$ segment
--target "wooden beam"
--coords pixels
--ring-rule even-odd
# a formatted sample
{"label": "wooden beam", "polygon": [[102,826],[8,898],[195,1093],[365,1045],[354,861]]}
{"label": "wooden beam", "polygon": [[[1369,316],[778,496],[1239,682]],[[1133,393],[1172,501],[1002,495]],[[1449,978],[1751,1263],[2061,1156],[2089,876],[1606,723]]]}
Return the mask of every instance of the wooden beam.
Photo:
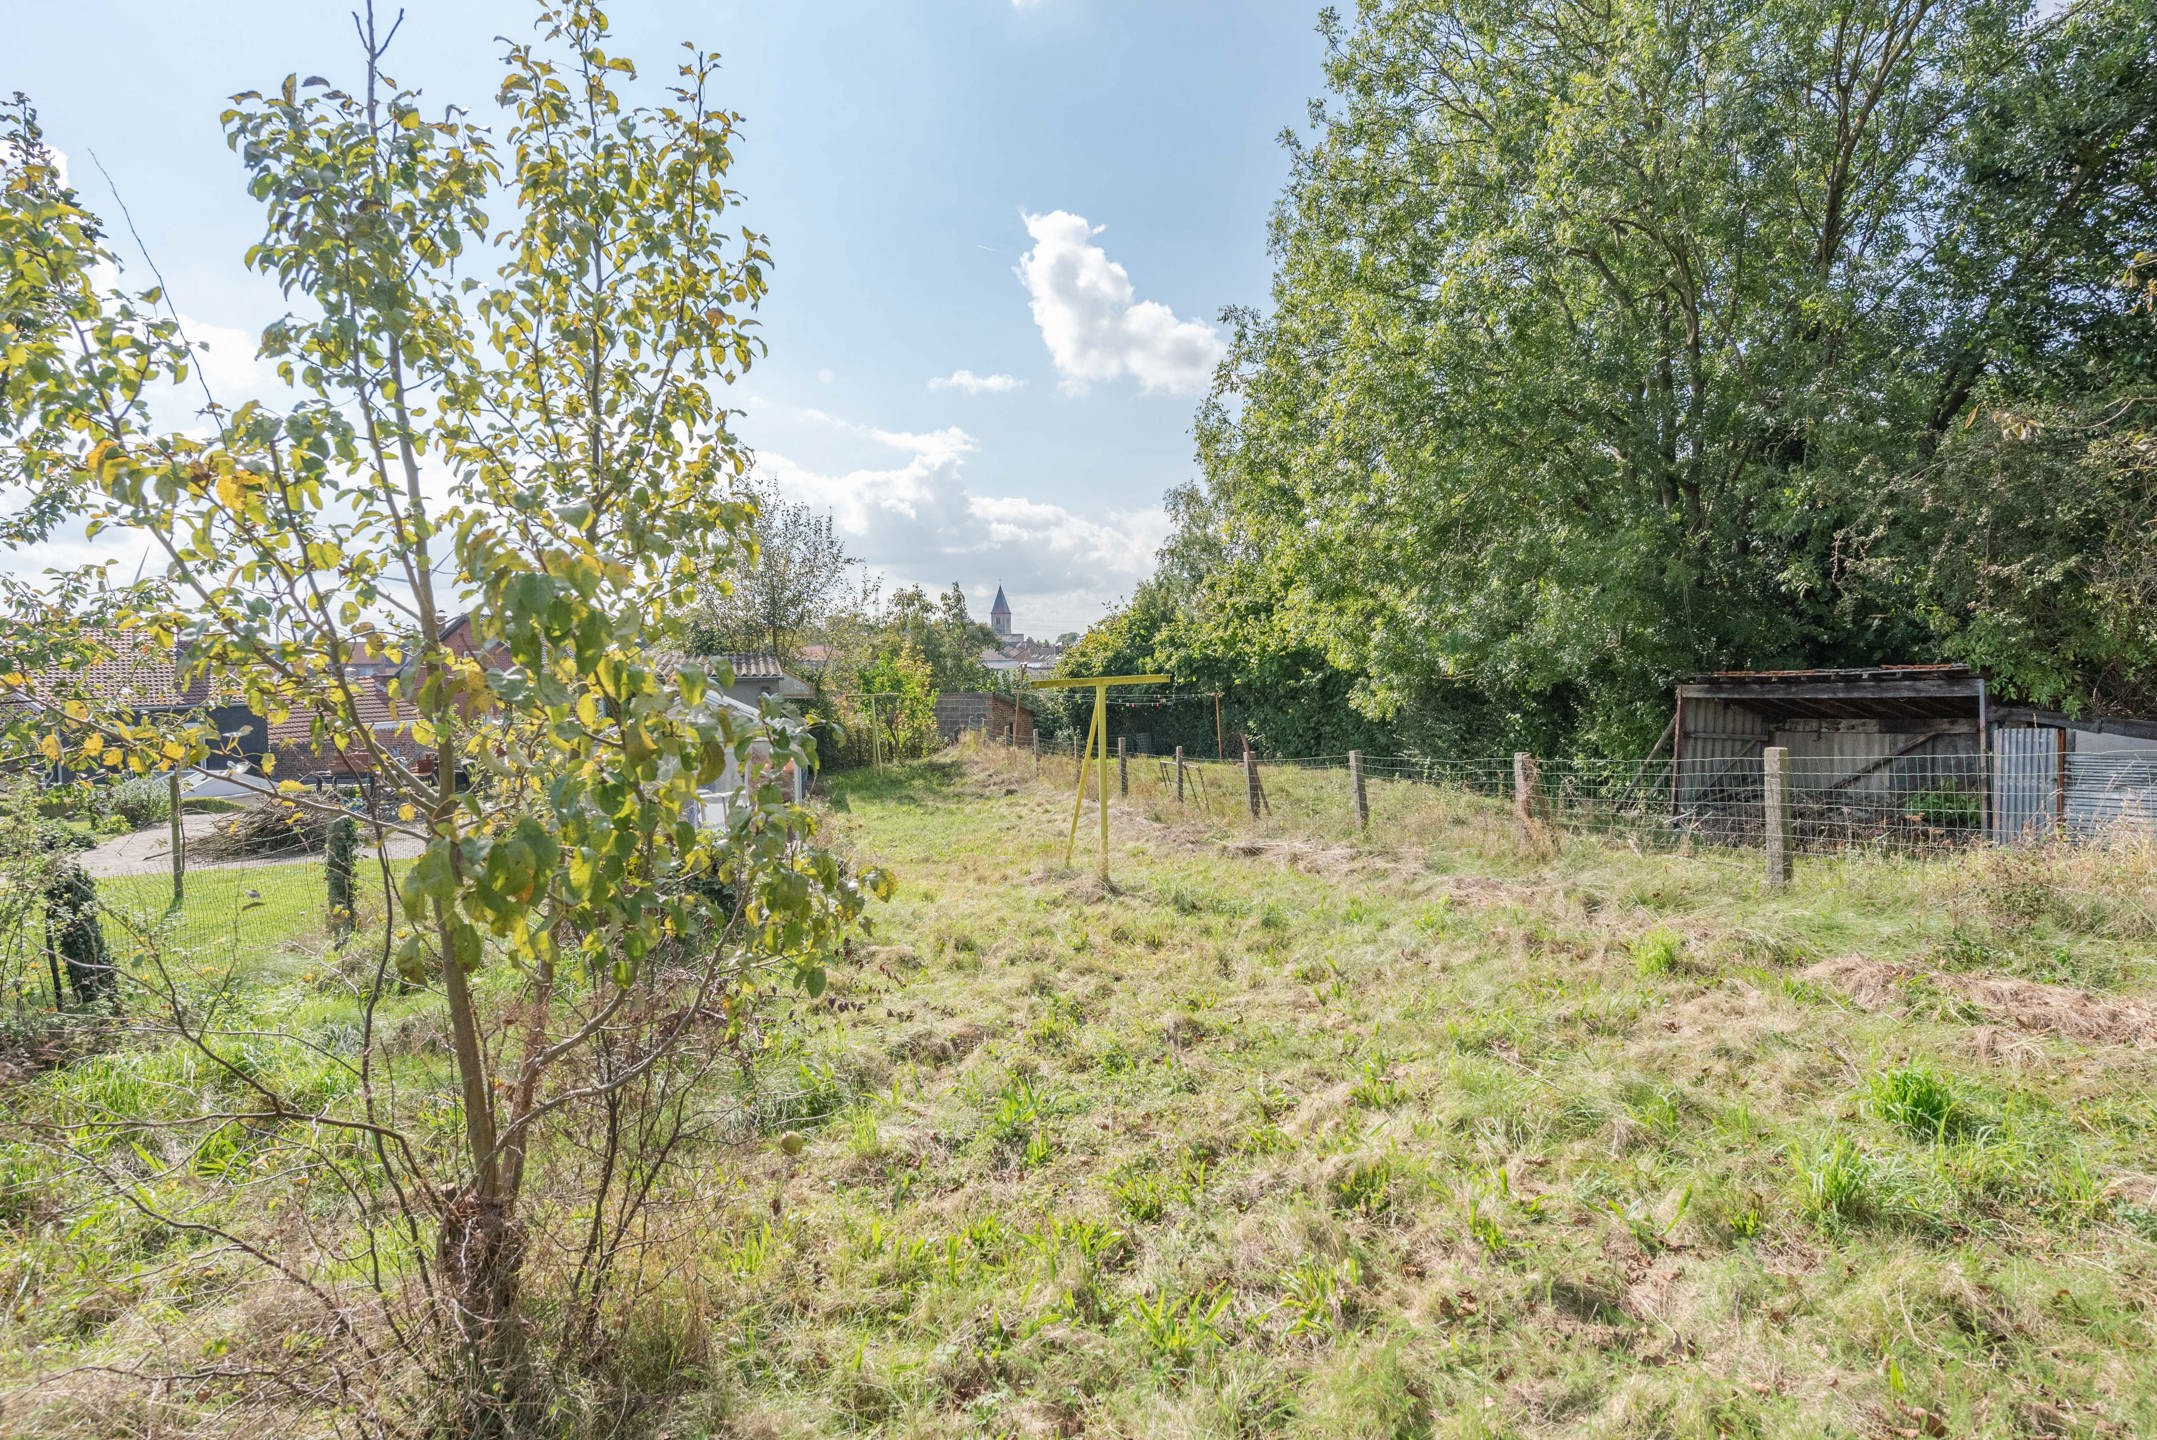
{"label": "wooden beam", "polygon": [[1160,684],[1172,683],[1173,677],[1167,674],[1141,674],[1116,676],[1055,678],[1029,681],[1030,688],[1045,690],[1054,689],[1082,689],[1105,685]]}
{"label": "wooden beam", "polygon": [[1772,711],[1784,703],[1815,703],[1942,699],[1978,699],[1981,681],[1973,680],[1888,680],[1869,682],[1780,682],[1750,683],[1730,681],[1710,681],[1681,684],[1678,688],[1680,698],[1729,700]]}

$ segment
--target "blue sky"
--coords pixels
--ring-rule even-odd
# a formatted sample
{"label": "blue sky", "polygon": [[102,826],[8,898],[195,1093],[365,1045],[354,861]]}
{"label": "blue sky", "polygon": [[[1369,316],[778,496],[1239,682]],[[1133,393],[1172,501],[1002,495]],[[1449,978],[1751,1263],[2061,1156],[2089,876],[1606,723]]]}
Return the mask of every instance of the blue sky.
{"label": "blue sky", "polygon": [[[776,255],[775,294],[763,313],[772,355],[732,397],[762,467],[792,494],[835,511],[851,548],[897,584],[964,585],[978,615],[1001,580],[1023,631],[1044,636],[1082,627],[1150,570],[1165,488],[1193,476],[1191,418],[1221,337],[1220,307],[1266,299],[1265,222],[1287,172],[1276,137],[1322,88],[1315,0],[881,0],[749,4],[623,1],[609,8],[620,52],[663,79],[683,38],[726,55],[726,102],[747,117],[737,181]],[[230,92],[275,86],[288,71],[349,78],[355,60],[347,3],[72,3],[13,6],[0,88],[31,92],[86,201],[109,216],[112,200],[89,155],[109,169],[195,334],[210,337],[223,390],[239,394],[260,381],[249,335],[283,308],[274,288],[239,265],[259,223],[216,122]],[[498,35],[527,33],[527,4],[412,2],[388,66],[399,81],[481,110],[492,98]]]}

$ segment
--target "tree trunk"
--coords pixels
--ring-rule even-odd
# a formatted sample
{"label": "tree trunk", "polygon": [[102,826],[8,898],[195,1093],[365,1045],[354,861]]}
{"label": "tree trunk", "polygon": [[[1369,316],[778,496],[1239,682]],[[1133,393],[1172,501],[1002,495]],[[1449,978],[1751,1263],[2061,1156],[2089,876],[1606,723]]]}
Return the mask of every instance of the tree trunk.
{"label": "tree trunk", "polygon": [[478,1440],[523,1435],[529,1396],[527,1336],[518,1305],[526,1238],[508,1200],[467,1191],[446,1208],[438,1231],[436,1261],[445,1300],[450,1306],[463,1382],[452,1399],[452,1433]]}

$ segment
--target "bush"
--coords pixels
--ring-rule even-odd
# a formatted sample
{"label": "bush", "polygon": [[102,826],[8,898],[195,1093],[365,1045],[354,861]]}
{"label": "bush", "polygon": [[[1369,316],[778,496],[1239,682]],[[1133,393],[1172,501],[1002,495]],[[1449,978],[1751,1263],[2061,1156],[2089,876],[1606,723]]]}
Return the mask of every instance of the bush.
{"label": "bush", "polygon": [[106,795],[103,807],[107,816],[125,820],[124,833],[169,822],[172,814],[170,780],[163,777],[144,777],[129,780],[111,789]]}
{"label": "bush", "polygon": [[325,858],[330,927],[333,934],[342,941],[354,932],[357,913],[356,858],[358,847],[358,823],[354,817],[347,815],[332,821],[328,831]]}
{"label": "bush", "polygon": [[72,860],[63,860],[54,869],[45,891],[46,941],[50,953],[63,968],[78,1003],[86,1007],[103,1002],[118,1003],[117,977],[101,928],[95,883],[85,870]]}

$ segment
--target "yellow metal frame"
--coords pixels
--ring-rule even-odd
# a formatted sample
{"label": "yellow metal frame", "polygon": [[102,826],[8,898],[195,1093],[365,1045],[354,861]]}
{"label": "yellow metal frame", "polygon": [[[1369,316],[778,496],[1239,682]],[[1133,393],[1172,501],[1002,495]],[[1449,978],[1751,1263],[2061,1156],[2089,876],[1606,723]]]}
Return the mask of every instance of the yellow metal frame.
{"label": "yellow metal frame", "polygon": [[1080,765],[1070,835],[1067,844],[1066,865],[1071,864],[1075,854],[1075,842],[1085,796],[1087,762],[1098,754],[1097,770],[1100,824],[1099,872],[1105,878],[1107,874],[1109,841],[1107,792],[1108,760],[1106,729],[1106,696],[1109,688],[1123,685],[1172,683],[1172,677],[1165,674],[1057,678],[1031,681],[1032,689],[1090,689],[1094,691],[1093,713]]}

